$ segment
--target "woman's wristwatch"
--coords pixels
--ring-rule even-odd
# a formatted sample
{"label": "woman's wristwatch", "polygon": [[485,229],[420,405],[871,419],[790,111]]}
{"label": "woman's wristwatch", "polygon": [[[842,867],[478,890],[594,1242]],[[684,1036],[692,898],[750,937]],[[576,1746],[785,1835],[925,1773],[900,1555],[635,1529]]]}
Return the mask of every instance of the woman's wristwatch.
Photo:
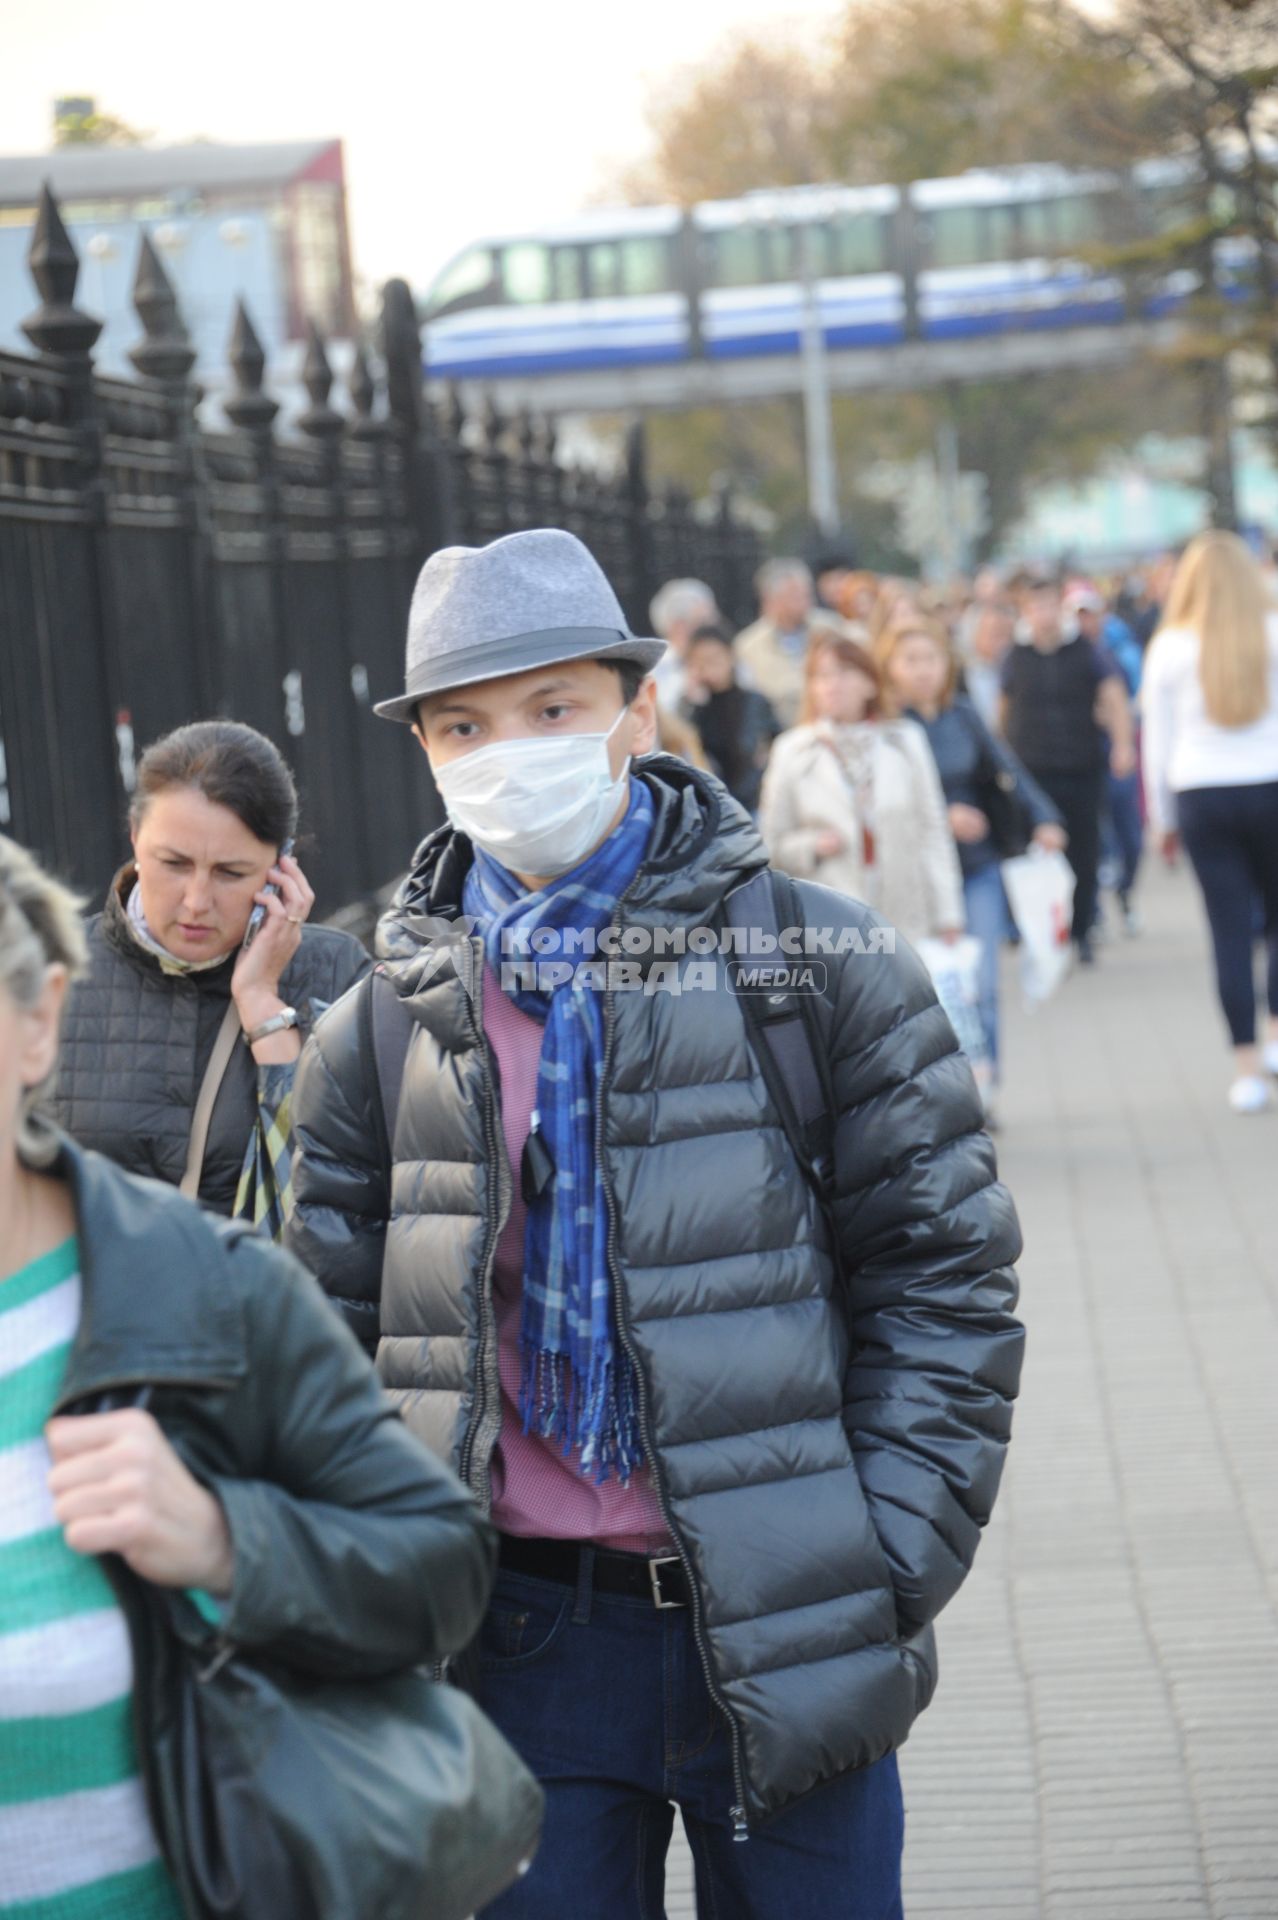
{"label": "woman's wristwatch", "polygon": [[295,1008],[286,1006],[279,1012],[251,1029],[244,1030],[243,1035],[246,1044],[250,1046],[276,1033],[295,1027],[299,1024],[299,1015]]}

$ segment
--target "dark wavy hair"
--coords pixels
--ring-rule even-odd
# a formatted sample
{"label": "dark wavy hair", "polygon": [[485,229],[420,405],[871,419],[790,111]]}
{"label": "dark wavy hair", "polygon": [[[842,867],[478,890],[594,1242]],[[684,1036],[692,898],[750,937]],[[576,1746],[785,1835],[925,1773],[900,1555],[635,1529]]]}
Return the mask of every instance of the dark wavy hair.
{"label": "dark wavy hair", "polygon": [[297,795],[291,771],[273,743],[253,728],[238,722],[218,720],[192,723],[167,734],[147,748],[138,764],[137,783],[129,814],[131,828],[138,828],[152,799],[174,788],[189,788],[233,812],[256,839],[277,848],[295,833],[298,813]]}

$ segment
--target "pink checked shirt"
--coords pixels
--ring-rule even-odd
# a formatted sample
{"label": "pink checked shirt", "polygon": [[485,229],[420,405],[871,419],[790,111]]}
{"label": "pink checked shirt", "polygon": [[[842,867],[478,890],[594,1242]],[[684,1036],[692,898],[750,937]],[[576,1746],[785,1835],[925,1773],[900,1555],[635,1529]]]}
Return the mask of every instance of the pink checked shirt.
{"label": "pink checked shirt", "polygon": [[502,1122],[514,1185],[511,1213],[496,1248],[494,1283],[503,1420],[492,1466],[493,1522],[502,1533],[522,1536],[587,1541],[616,1550],[652,1554],[668,1549],[669,1537],[647,1467],[639,1467],[626,1488],[612,1478],[599,1487],[581,1468],[578,1450],[565,1457],[556,1443],[524,1432],[519,1402],[522,1365],[519,1343],[523,1278],[526,1208],[520,1192],[519,1167],[534,1105],[543,1027],[515,1005],[492,970],[486,967],[483,1000],[485,1030],[500,1069]]}

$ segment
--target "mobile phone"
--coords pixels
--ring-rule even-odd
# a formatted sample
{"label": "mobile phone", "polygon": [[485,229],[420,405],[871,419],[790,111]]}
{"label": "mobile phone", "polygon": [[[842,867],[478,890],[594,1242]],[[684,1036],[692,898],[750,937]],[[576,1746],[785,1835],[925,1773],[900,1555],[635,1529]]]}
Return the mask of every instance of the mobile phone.
{"label": "mobile phone", "polygon": [[[254,905],[247,924],[241,950],[248,950],[265,920],[267,909],[265,904],[259,902]],[[291,836],[281,846],[277,860],[292,854],[295,842]],[[280,889],[273,883],[269,883],[265,891],[278,897]]]}

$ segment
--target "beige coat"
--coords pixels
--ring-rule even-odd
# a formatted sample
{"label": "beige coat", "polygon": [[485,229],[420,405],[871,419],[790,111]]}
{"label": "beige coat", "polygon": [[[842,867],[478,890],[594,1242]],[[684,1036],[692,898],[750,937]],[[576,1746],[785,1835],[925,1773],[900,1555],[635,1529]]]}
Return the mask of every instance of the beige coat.
{"label": "beige coat", "polygon": [[[862,825],[854,791],[828,723],[802,725],[778,737],[762,785],[760,824],[773,864],[798,877],[809,878],[870,904],[912,942],[965,922],[961,871],[935,763],[924,730],[912,721],[901,719],[870,724],[875,864],[867,873],[862,856]],[[815,850],[819,836],[830,829],[842,838],[842,851],[822,859]]]}
{"label": "beige coat", "polygon": [[748,674],[748,684],[768,698],[783,728],[795,725],[803,698],[806,650],[791,653],[780,645],[774,623],[767,619],[760,619],[739,633],[735,642],[735,655]]}

